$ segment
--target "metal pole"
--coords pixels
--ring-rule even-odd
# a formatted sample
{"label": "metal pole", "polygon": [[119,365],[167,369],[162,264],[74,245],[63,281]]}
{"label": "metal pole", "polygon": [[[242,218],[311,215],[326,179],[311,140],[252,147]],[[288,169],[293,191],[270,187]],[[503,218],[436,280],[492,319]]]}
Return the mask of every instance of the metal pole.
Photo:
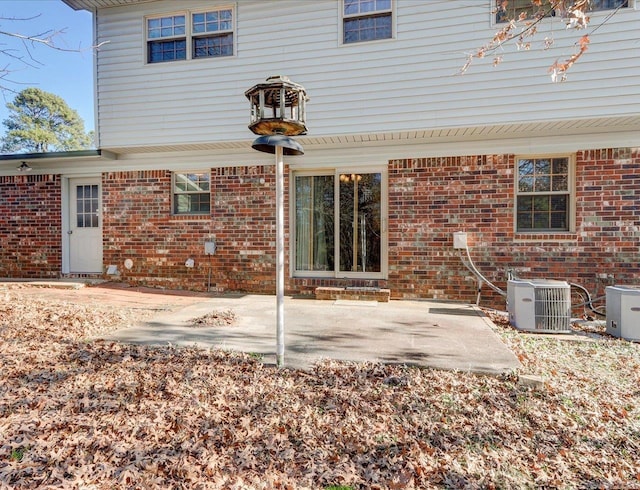
{"label": "metal pole", "polygon": [[276,269],[276,277],[277,321],[277,345],[276,364],[278,368],[284,367],[284,177],[283,146],[275,146],[276,164]]}

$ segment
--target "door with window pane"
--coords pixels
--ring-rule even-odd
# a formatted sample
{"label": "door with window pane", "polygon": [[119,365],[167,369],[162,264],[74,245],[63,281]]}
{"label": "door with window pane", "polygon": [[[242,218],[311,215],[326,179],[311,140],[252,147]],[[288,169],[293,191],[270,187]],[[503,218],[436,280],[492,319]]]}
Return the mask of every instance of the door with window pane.
{"label": "door with window pane", "polygon": [[97,273],[102,272],[103,249],[102,239],[101,192],[100,179],[70,179],[69,207],[70,213],[68,234],[69,238],[69,268],[71,273]]}
{"label": "door with window pane", "polygon": [[[382,173],[347,173],[343,172],[338,174],[307,176],[296,176],[295,181],[296,210],[295,219],[295,272],[302,274],[306,272],[316,275],[367,277],[374,277],[382,273]],[[326,272],[331,274],[320,274]]]}

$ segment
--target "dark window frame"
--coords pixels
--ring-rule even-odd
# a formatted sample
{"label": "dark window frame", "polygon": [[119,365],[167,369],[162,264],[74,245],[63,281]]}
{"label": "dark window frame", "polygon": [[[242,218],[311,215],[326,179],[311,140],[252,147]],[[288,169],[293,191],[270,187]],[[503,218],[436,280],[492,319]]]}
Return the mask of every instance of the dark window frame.
{"label": "dark window frame", "polygon": [[[177,216],[207,216],[211,214],[211,175],[210,171],[186,171],[182,172],[172,172],[171,192],[172,200],[172,215]],[[206,186],[201,185],[206,182]]]}

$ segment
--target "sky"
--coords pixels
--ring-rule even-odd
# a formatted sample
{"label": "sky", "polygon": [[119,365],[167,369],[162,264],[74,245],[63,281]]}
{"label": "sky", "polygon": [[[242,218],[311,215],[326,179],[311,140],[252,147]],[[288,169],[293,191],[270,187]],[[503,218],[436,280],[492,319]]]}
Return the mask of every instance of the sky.
{"label": "sky", "polygon": [[[8,67],[10,72],[0,83],[6,89],[1,91],[0,108],[0,122],[5,120],[9,114],[5,104],[13,100],[17,92],[29,87],[35,87],[62,97],[72,109],[75,109],[83,120],[87,131],[94,129],[93,76],[92,27],[92,15],[85,11],[75,11],[59,0],[0,0],[0,31],[28,35],[36,35],[52,31],[62,31],[54,37],[55,46],[74,51],[68,52],[55,50],[43,45],[28,43],[29,53],[21,42],[6,35],[0,34],[0,68]],[[23,56],[30,66],[18,60],[12,59],[11,55]],[[4,134],[5,126],[0,125],[0,134]]]}

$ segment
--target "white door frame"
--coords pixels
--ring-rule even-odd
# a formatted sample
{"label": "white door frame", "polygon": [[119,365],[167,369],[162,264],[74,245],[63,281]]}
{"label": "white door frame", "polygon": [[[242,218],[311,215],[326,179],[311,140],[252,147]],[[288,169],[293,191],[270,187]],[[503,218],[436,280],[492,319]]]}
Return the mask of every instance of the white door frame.
{"label": "white door frame", "polygon": [[[61,273],[66,274],[71,273],[70,266],[71,261],[70,254],[70,245],[71,237],[69,233],[72,229],[70,220],[70,216],[72,207],[70,202],[71,180],[78,179],[95,179],[99,182],[100,190],[102,189],[101,174],[82,174],[80,175],[62,176],[61,183],[62,209],[62,214],[61,218],[62,226],[61,233],[62,254]],[[100,220],[102,220],[102,213],[100,213]],[[98,273],[103,271],[94,271]]]}
{"label": "white door frame", "polygon": [[[289,239],[289,271],[290,277],[329,278],[345,278],[371,280],[388,279],[388,170],[387,166],[377,165],[355,166],[338,165],[324,169],[313,169],[291,170],[289,174],[290,189],[289,210],[289,224],[290,228]],[[334,245],[336,249],[334,253],[336,260],[334,270],[330,271],[297,271],[295,255],[296,247],[295,226],[296,213],[295,180],[296,176],[334,176],[334,195],[337,196],[339,192],[339,176],[345,173],[349,174],[356,173],[381,173],[381,194],[380,199],[381,227],[380,272],[352,272],[339,270],[339,209],[336,201],[334,205],[334,216],[335,230]]]}

